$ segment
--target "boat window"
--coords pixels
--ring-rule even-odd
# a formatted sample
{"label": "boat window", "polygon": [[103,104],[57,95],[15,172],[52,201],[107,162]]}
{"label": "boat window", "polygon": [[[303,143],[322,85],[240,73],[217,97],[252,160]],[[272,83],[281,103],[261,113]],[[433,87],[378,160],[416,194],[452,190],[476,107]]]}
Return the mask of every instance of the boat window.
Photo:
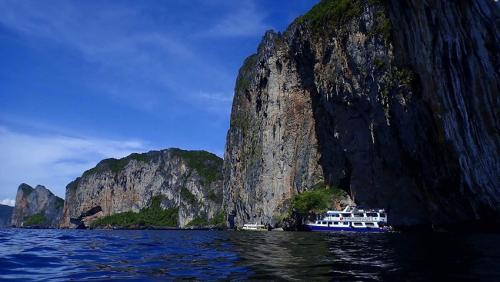
{"label": "boat window", "polygon": [[366,227],[367,226],[373,227],[374,225],[374,223],[365,223]]}
{"label": "boat window", "polygon": [[366,213],[367,217],[378,217],[378,214],[376,213],[367,213],[367,215]]}
{"label": "boat window", "polygon": [[364,214],[362,213],[356,213],[352,215],[355,217],[364,217]]}
{"label": "boat window", "polygon": [[343,225],[348,226],[350,224],[347,222],[343,222]]}
{"label": "boat window", "polygon": [[386,214],[384,213],[380,213],[380,217],[386,217]]}
{"label": "boat window", "polygon": [[344,217],[351,217],[351,214],[349,213],[342,213],[341,215]]}
{"label": "boat window", "polygon": [[362,226],[362,223],[356,222],[352,224],[355,226]]}

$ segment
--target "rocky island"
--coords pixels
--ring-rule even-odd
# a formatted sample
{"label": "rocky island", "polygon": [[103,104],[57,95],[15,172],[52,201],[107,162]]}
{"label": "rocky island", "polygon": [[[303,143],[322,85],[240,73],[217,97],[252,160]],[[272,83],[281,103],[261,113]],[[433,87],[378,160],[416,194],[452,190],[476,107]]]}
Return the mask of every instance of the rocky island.
{"label": "rocky island", "polygon": [[139,154],[133,154],[121,159],[109,159],[101,161],[97,166],[87,171],[79,178],[67,185],[66,192],[66,201],[61,228],[107,228],[111,227],[130,228],[137,228],[154,227],[159,228],[172,227],[216,227],[224,224],[224,216],[222,208],[222,159],[213,154],[203,151],[187,151],[179,149],[169,149]]}
{"label": "rocky island", "polygon": [[500,143],[499,92],[500,70],[498,19],[498,9],[493,1],[415,1],[323,0],[305,15],[295,20],[283,34],[272,31],[266,33],[256,53],[245,60],[237,79],[224,160],[224,201],[230,226],[239,226],[252,221],[279,227],[297,208],[297,195],[317,191],[321,203],[335,193],[359,205],[384,208],[388,211],[391,224],[401,226],[422,225],[447,225],[469,221],[492,220],[500,215]]}
{"label": "rocky island", "polygon": [[38,185],[34,188],[24,183],[19,186],[16,198],[15,207],[12,216],[12,225],[16,227],[31,228],[58,228],[62,218],[64,204],[64,200],[56,196],[44,186]]}

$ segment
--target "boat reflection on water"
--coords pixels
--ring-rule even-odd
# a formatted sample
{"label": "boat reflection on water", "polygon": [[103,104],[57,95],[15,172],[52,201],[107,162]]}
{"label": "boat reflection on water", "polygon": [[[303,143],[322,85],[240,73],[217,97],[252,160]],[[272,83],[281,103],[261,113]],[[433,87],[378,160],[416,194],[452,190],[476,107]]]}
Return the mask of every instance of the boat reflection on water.
{"label": "boat reflection on water", "polygon": [[480,234],[426,233],[412,234],[390,233],[327,233],[295,232],[234,232],[228,237],[240,259],[240,264],[252,270],[251,278],[259,280],[274,280],[278,279],[295,280],[321,280],[350,281],[357,280],[394,281],[459,280],[464,279],[494,281],[500,281],[500,247],[494,242],[500,238],[499,234]]}
{"label": "boat reflection on water", "polygon": [[359,245],[360,241],[371,239],[367,237],[361,238],[354,238],[349,235],[344,236],[303,232],[273,232],[255,233],[237,232],[232,241],[236,251],[240,256],[245,265],[255,271],[253,278],[260,280],[275,279],[282,279],[291,280],[295,279],[304,280],[324,278],[343,279],[375,279],[380,278],[380,272],[386,267],[391,267],[386,262],[392,253],[383,247],[384,241],[380,242],[380,237],[372,242],[363,242],[362,245],[370,244],[372,249],[362,259],[357,252],[363,250]]}

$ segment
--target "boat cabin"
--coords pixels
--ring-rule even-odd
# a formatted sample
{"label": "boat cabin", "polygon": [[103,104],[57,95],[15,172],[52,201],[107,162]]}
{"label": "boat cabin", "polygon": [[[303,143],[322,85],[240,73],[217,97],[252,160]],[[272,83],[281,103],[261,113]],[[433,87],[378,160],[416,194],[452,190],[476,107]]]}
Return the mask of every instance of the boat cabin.
{"label": "boat cabin", "polygon": [[387,217],[385,210],[381,209],[362,209],[348,206],[342,211],[328,211],[321,219],[317,219],[313,224],[308,224],[309,227],[316,228],[322,230],[347,230],[364,229],[362,230],[371,229],[380,229],[386,227]]}

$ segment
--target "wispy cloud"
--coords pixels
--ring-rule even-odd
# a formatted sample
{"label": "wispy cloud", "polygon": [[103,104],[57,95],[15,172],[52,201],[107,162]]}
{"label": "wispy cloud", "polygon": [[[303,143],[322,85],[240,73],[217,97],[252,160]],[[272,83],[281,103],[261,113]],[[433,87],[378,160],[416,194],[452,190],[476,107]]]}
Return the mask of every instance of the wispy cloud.
{"label": "wispy cloud", "polygon": [[145,143],[139,140],[113,140],[91,137],[72,137],[61,135],[34,134],[14,131],[4,126],[0,126],[0,147],[3,151],[0,155],[0,197],[12,197],[20,183],[25,182],[33,185],[42,184],[53,190],[57,194],[63,198],[66,184],[86,170],[92,167],[102,159],[112,157],[119,158],[134,152],[145,150]]}
{"label": "wispy cloud", "polygon": [[0,204],[3,205],[11,206],[15,206],[15,200],[11,199],[2,199],[4,200],[0,200]]}
{"label": "wispy cloud", "polygon": [[[126,55],[140,51],[143,46],[150,44],[158,45],[162,51],[179,56],[189,55],[188,48],[165,31],[144,27],[141,10],[126,6],[112,5],[102,3],[98,6],[90,5],[75,5],[67,1],[53,1],[52,5],[35,1],[5,1],[0,2],[1,14],[0,22],[6,26],[31,36],[41,37],[72,46],[91,58],[112,55]],[[147,51],[142,53],[147,56]]]}
{"label": "wispy cloud", "polygon": [[206,110],[210,111],[219,115],[226,116],[230,114],[232,99],[232,93],[212,92],[206,92],[200,91],[193,96],[196,97],[197,101],[200,105],[203,105]]}
{"label": "wispy cloud", "polygon": [[257,36],[262,36],[263,32],[272,28],[265,20],[266,15],[263,11],[258,9],[253,1],[246,1],[238,1],[236,9],[229,12],[219,21],[207,31],[202,33],[201,36],[226,37]]}
{"label": "wispy cloud", "polygon": [[[104,94],[120,103],[125,103],[131,107],[141,110],[153,112],[170,100],[185,100],[191,96],[182,93],[192,92],[189,81],[204,81],[206,86],[211,87],[218,84],[232,84],[233,78],[223,67],[216,64],[194,50],[187,33],[177,33],[172,29],[164,28],[161,24],[153,22],[147,15],[152,14],[151,7],[142,7],[138,1],[132,7],[114,2],[83,2],[53,1],[49,4],[38,1],[6,1],[0,1],[0,24],[17,32],[37,46],[40,39],[59,44],[79,52],[86,61],[95,65],[89,86]],[[229,29],[230,22],[223,23],[218,29],[222,32],[235,33]],[[242,33],[247,33],[255,28],[247,24]],[[255,15],[244,15],[248,17],[258,17]],[[211,74],[209,80],[206,74]]]}

